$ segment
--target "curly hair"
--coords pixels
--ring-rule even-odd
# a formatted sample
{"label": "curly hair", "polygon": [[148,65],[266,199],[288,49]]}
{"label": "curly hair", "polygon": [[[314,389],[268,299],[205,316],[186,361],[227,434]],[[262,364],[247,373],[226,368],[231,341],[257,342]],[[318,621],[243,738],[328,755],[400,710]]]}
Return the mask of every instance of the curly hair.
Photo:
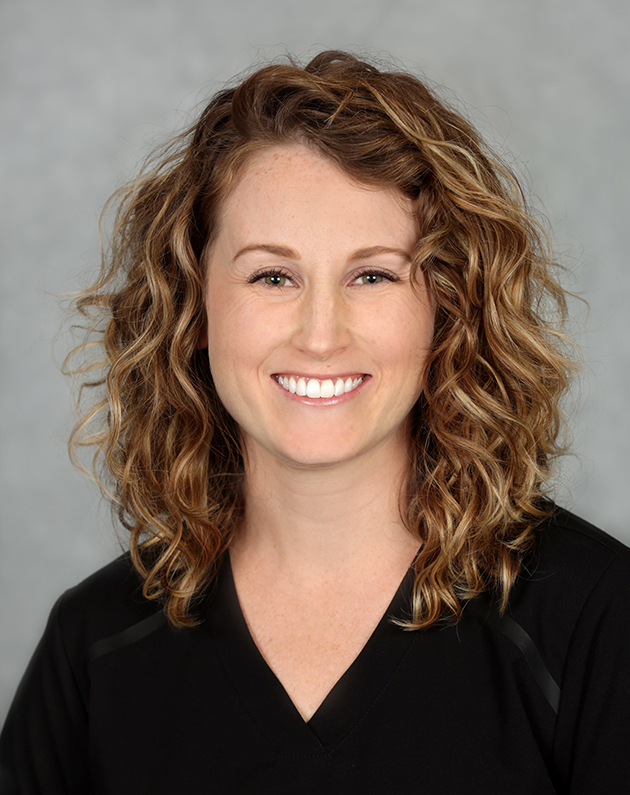
{"label": "curly hair", "polygon": [[409,531],[420,541],[410,628],[424,628],[443,618],[458,619],[465,599],[490,590],[505,607],[512,586],[534,541],[537,522],[551,510],[545,496],[553,459],[563,451],[563,415],[559,405],[574,367],[561,326],[566,318],[566,294],[552,275],[555,267],[544,231],[531,215],[516,177],[483,143],[473,127],[414,76],[398,71],[384,71],[343,52],[322,52],[303,68],[294,62],[264,66],[238,85],[217,93],[194,124],[148,161],[138,178],[112,196],[118,210],[97,282],[79,296],[75,306],[86,318],[90,336],[69,358],[99,347],[104,355],[65,370],[82,379],[81,396],[98,393],[98,400],[82,409],[69,443],[73,461],[80,446],[95,445],[94,472],[130,534],[130,552],[149,599],[160,599],[173,626],[192,625],[198,618],[194,607],[210,585],[244,511],[242,488],[245,472],[239,429],[217,396],[205,351],[196,349],[204,323],[204,252],[216,237],[222,203],[253,152],[272,146],[300,143],[314,147],[361,184],[398,190],[413,201],[421,231],[411,269],[425,273],[435,304],[435,332],[425,371],[424,391],[413,411],[411,475],[401,501],[401,514]]}

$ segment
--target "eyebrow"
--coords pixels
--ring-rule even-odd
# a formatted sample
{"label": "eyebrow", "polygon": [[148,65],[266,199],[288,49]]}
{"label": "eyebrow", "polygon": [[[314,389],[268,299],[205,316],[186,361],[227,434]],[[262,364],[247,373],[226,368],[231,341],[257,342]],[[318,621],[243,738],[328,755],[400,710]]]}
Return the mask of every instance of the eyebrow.
{"label": "eyebrow", "polygon": [[246,253],[253,251],[262,251],[286,258],[291,259],[300,259],[299,253],[287,247],[277,245],[261,244],[253,244],[244,247],[238,251],[231,261],[232,264],[241,256]]}
{"label": "eyebrow", "polygon": [[[266,244],[253,244],[244,247],[238,251],[231,261],[232,264],[241,256],[246,253],[254,251],[262,251],[289,259],[300,260],[299,254],[292,249],[283,246]],[[407,263],[411,263],[412,259],[408,252],[403,249],[383,246],[374,246],[360,249],[359,249],[352,254],[350,258],[351,262],[359,261],[383,254],[395,254],[404,259]]]}
{"label": "eyebrow", "polygon": [[411,263],[412,259],[408,252],[403,249],[381,246],[373,246],[367,248],[359,249],[350,257],[350,261],[356,261],[371,258],[371,257],[383,254],[395,254],[403,258],[406,262]]}

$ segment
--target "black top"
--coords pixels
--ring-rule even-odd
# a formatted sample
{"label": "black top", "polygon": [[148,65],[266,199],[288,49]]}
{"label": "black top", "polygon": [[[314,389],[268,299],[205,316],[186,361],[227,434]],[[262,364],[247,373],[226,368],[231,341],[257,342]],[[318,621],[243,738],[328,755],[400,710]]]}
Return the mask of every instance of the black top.
{"label": "black top", "polygon": [[418,793],[630,793],[630,549],[568,512],[560,511],[540,528],[537,557],[514,587],[506,619],[482,599],[469,603],[458,625],[408,632],[390,623],[388,616],[405,616],[412,579],[408,574],[372,637],[308,723],[304,722],[253,643],[239,606],[227,556],[215,591],[204,609],[205,619],[196,629],[173,631],[155,605],[140,597],[139,582],[125,555],[62,596],[53,609],[46,630],[16,696],[2,736],[2,793],[112,793],[116,795],[219,793],[361,794]]}

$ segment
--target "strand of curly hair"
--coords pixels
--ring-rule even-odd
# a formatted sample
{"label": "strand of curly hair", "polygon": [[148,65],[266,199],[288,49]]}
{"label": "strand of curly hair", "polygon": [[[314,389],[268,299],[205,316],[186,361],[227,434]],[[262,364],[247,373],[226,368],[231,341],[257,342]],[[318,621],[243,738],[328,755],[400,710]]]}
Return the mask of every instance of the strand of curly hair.
{"label": "strand of curly hair", "polygon": [[[204,323],[204,261],[220,222],[221,204],[253,152],[265,147],[300,143],[315,147],[362,184],[396,189],[414,200],[421,231],[411,273],[425,272],[436,305],[435,334],[425,373],[424,391],[413,413],[413,463],[400,509],[406,525],[422,544],[416,565],[413,614],[406,627],[418,629],[461,614],[464,599],[492,590],[503,606],[535,537],[535,526],[550,509],[544,499],[553,461],[563,450],[564,419],[559,405],[574,367],[562,328],[566,315],[565,293],[552,276],[554,265],[544,233],[530,214],[518,182],[500,160],[488,152],[470,124],[448,108],[420,81],[406,73],[382,71],[346,53],[326,52],[302,68],[294,63],[267,66],[213,99],[195,124],[146,165],[139,178],[112,197],[118,209],[98,280],[79,296],[75,306],[87,322],[88,339],[71,353],[64,367],[81,381],[80,416],[69,443],[73,461],[80,447],[94,446],[94,473],[130,534],[130,552],[149,599],[160,599],[173,626],[191,625],[198,619],[195,607],[208,588],[244,512],[242,489],[245,470],[238,428],[217,397],[205,352],[196,349]],[[103,355],[89,358],[95,346]]]}

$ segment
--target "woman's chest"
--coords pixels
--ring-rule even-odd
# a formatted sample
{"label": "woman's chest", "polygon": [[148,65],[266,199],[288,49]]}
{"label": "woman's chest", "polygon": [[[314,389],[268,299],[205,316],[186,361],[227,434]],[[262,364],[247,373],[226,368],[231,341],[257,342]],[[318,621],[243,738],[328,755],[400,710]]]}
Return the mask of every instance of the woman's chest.
{"label": "woman's chest", "polygon": [[[126,651],[103,658],[94,670],[94,700],[90,707],[90,734],[94,738],[95,762],[105,792],[272,792],[336,793],[479,792],[553,792],[550,752],[555,718],[518,656],[463,627],[419,634],[382,623],[309,721],[305,723],[286,691],[241,628],[216,615],[207,627],[164,645],[156,634]],[[160,752],[155,741],[168,736],[168,753]]]}
{"label": "woman's chest", "polygon": [[389,602],[379,599],[367,600],[358,604],[342,598],[310,601],[303,599],[294,600],[287,594],[285,599],[276,598],[266,603],[256,599],[256,604],[248,603],[249,609],[243,608],[249,631],[261,655],[280,682],[303,719],[308,721],[337,682],[360,654],[382,618]]}

